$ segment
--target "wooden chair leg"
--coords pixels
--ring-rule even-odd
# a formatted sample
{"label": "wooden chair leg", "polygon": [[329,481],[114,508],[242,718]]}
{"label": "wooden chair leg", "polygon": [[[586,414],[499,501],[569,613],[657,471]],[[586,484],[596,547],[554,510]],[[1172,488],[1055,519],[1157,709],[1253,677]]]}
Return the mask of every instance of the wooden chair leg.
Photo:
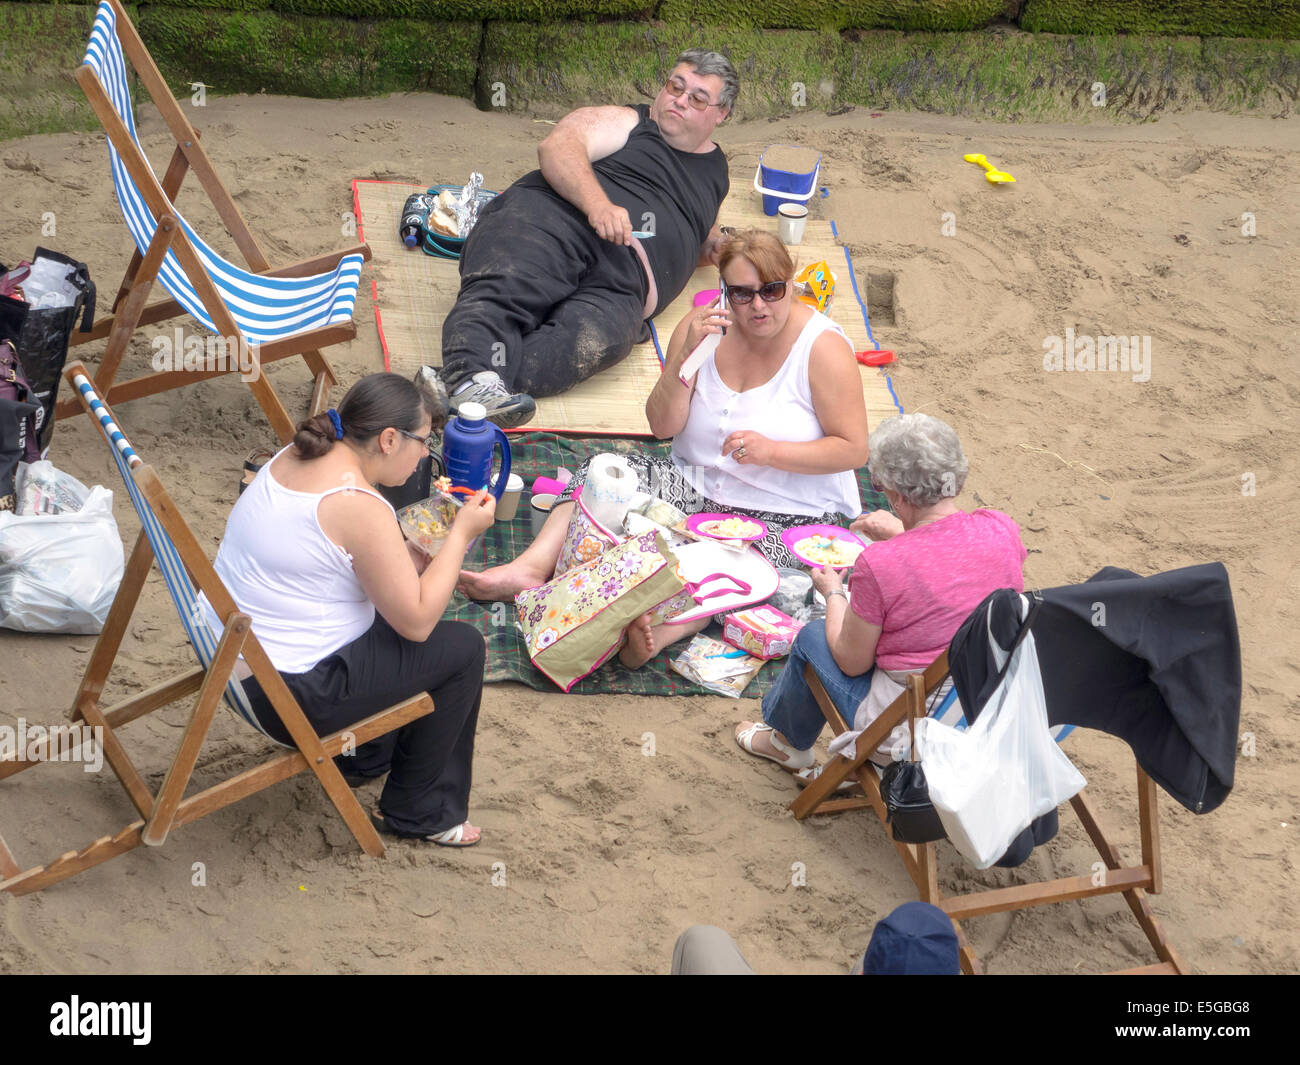
{"label": "wooden chair leg", "polygon": [[0,835],[0,881],[7,880],[19,874],[21,870],[4,840]]}
{"label": "wooden chair leg", "polygon": [[95,703],[89,702],[81,707],[82,719],[93,728],[99,729],[106,760],[123,786],[136,809],[146,819],[153,813],[153,795],[116,735],[114,729],[107,721]]}
{"label": "wooden chair leg", "polygon": [[1153,780],[1137,765],[1137,785],[1142,861],[1151,871],[1152,881],[1151,894],[1159,894],[1162,890],[1162,865],[1160,852],[1159,827],[1156,786]]}
{"label": "wooden chair leg", "polygon": [[[253,639],[245,651],[246,660],[261,684],[264,693],[310,769],[317,777],[330,800],[363,850],[372,857],[381,857],[387,852],[378,833],[333,761],[326,753],[321,740],[260,645]],[[183,557],[186,548],[181,547]]]}
{"label": "wooden chair leg", "polygon": [[148,846],[161,846],[165,841],[177,808],[183,797],[218,705],[241,652],[252,622],[248,615],[237,614],[229,619],[205,678],[176,755],[171,764],[142,833],[142,842]]}
{"label": "wooden chair leg", "polygon": [[330,392],[338,383],[331,365],[321,351],[313,349],[302,353],[314,377],[314,383],[307,417],[313,417],[328,408]]}
{"label": "wooden chair leg", "polygon": [[964,974],[973,976],[984,975],[985,970],[967,939],[964,931],[957,921],[952,921],[958,940],[960,965]]}
{"label": "wooden chair leg", "polygon": [[157,229],[119,311],[115,315],[115,321],[102,359],[93,379],[96,390],[101,395],[108,395],[129,342],[133,335],[165,256],[178,230],[178,225],[174,217],[165,214],[159,220]]}
{"label": "wooden chair leg", "polygon": [[[1151,945],[1163,962],[1168,963],[1180,973],[1186,971],[1179,956],[1167,939],[1163,928],[1149,903],[1146,890],[1140,887],[1134,887],[1123,891],[1124,898]],[[1083,790],[1070,799],[1071,804],[1102,859],[1110,870],[1117,870],[1123,867],[1122,858],[1106,836]],[[1152,871],[1148,868],[1148,876]]]}
{"label": "wooden chair leg", "polygon": [[85,672],[74,699],[71,717],[74,721],[81,717],[81,707],[88,701],[99,701],[154,559],[154,551],[142,528],[125,566],[123,576],[104,625],[93,649]]}
{"label": "wooden chair leg", "polygon": [[111,837],[107,836],[101,837],[80,851],[69,851],[48,865],[35,867],[0,883],[0,889],[16,896],[29,894],[43,889],[135,848],[140,845],[140,831],[144,822],[136,821]]}

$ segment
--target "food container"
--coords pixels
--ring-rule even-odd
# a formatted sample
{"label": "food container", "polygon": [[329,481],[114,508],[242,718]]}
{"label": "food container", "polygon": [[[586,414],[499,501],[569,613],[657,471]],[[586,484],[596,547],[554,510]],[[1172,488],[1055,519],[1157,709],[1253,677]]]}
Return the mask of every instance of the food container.
{"label": "food container", "polygon": [[769,659],[783,656],[789,653],[794,639],[801,627],[800,623],[773,607],[764,605],[727,615],[723,622],[723,639],[728,643],[758,658]]}
{"label": "food container", "polygon": [[[431,557],[437,554],[443,546],[462,502],[450,494],[439,491],[427,498],[406,506],[397,512],[399,523],[406,538],[427,555]],[[479,541],[477,536],[467,547],[467,553]]]}

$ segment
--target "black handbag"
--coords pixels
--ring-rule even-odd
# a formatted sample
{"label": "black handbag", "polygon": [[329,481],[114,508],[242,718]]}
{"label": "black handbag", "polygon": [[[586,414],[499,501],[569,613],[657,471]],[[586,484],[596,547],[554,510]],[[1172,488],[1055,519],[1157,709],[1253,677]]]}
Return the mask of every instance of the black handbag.
{"label": "black handbag", "polygon": [[898,842],[919,844],[939,841],[947,837],[938,814],[930,800],[924,770],[920,762],[906,761],[894,761],[885,771],[880,784],[893,839]]}

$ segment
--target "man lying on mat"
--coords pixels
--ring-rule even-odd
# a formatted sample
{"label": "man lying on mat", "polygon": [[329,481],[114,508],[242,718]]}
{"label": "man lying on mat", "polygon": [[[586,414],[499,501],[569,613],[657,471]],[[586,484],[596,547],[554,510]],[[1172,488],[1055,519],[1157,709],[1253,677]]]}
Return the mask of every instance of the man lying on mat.
{"label": "man lying on mat", "polygon": [[652,105],[587,107],[568,113],[538,147],[540,166],[484,206],[461,254],[459,295],[443,326],[441,374],[454,409],[467,400],[485,405],[490,419],[505,428],[526,424],[535,412],[534,396],[553,396],[625,358],[635,343],[649,339],[646,321],[673,302],[698,266],[716,264],[720,236],[715,219],[730,186],[726,158],[709,136],[729,115],[740,87],[737,75],[725,56],[697,49],[683,52]]}
{"label": "man lying on mat", "polygon": [[[862,511],[855,469],[866,461],[868,429],[861,381],[850,343],[833,321],[793,297],[794,262],[774,234],[748,229],[722,243],[719,264],[729,306],[700,307],[681,321],[670,339],[664,371],[647,401],[647,419],[658,438],[674,437],[671,462],[627,455],[638,472],[639,487],[688,513],[723,511],[760,518],[769,532],[756,546],[774,565],[801,565],[781,542],[780,532],[792,526],[819,522],[839,524]],[[457,586],[473,599],[510,600],[518,591],[543,584],[552,577],[573,509],[571,499],[588,472],[585,464],[556,504],[536,540],[513,562],[478,573],[463,571]],[[707,621],[651,626],[647,615],[630,625],[620,659],[631,668],[639,667],[663,647],[704,627]],[[723,339],[686,386],[679,377],[680,366],[706,335],[724,331]]]}

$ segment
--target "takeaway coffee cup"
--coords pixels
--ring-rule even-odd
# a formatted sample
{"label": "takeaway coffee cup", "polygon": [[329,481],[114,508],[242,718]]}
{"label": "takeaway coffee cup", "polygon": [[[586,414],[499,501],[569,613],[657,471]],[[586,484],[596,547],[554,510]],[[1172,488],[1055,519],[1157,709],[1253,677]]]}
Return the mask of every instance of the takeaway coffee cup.
{"label": "takeaway coffee cup", "polygon": [[557,498],[553,493],[533,494],[530,500],[530,509],[531,527],[534,538],[539,535]]}
{"label": "takeaway coffee cup", "polygon": [[801,204],[785,203],[778,208],[779,218],[779,234],[781,241],[787,245],[797,245],[801,243],[807,218],[807,207]]}
{"label": "takeaway coffee cup", "polygon": [[[505,489],[496,506],[495,521],[510,521],[515,518],[524,484],[522,477],[512,472],[508,477]],[[495,473],[492,478],[492,485],[494,489],[499,476]]]}

